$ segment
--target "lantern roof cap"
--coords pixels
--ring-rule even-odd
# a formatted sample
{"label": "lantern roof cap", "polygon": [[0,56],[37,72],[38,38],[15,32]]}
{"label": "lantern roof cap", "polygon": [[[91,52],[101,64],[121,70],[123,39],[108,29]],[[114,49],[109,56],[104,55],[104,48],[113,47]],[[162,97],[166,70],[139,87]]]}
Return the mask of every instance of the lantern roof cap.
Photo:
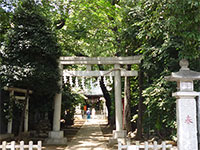
{"label": "lantern roof cap", "polygon": [[173,73],[169,76],[165,77],[167,80],[172,81],[189,81],[196,80],[200,80],[200,72],[193,71],[188,68],[189,64],[189,62],[187,60],[183,59],[179,62],[180,67],[181,67],[179,71],[177,72],[171,72]]}

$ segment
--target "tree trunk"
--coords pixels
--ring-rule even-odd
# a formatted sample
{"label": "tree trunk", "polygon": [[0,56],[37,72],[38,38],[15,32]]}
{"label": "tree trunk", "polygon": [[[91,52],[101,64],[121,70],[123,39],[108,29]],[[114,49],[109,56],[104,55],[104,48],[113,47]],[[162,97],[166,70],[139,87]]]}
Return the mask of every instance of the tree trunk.
{"label": "tree trunk", "polygon": [[138,83],[139,87],[139,96],[138,111],[138,115],[137,124],[137,128],[136,139],[137,139],[139,140],[143,138],[142,135],[143,131],[142,131],[143,129],[142,124],[143,112],[142,107],[143,109],[143,95],[142,97],[143,86],[144,72],[142,70],[142,62],[139,67],[140,68],[138,76],[138,81],[139,79]]}
{"label": "tree trunk", "polygon": [[[132,130],[131,125],[131,110],[130,105],[131,107],[130,103],[131,99],[130,90],[130,79],[129,77],[125,77],[124,86],[124,110],[125,108],[124,113],[124,119],[123,117],[124,121],[124,129],[128,131],[128,132]],[[127,65],[127,70],[131,70],[131,65]]]}
{"label": "tree trunk", "polygon": [[21,134],[23,130],[23,126],[25,114],[27,102],[29,97],[29,89],[27,89],[27,91],[25,95],[25,100],[24,105],[21,116],[20,120],[19,131],[18,136],[20,136],[20,134]]}

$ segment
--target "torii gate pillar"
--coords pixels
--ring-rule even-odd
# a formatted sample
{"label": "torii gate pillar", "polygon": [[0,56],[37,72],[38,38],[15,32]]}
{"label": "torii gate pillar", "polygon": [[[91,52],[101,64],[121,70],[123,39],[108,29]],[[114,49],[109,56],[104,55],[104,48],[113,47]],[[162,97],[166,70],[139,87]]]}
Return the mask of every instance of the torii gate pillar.
{"label": "torii gate pillar", "polygon": [[122,94],[121,89],[121,75],[120,66],[119,64],[115,64],[115,84],[114,82],[115,88],[115,116],[116,126],[116,130],[113,131],[113,137],[114,139],[121,138],[125,138],[126,136],[126,131],[124,130],[122,130],[123,119],[122,116],[122,99],[121,92]]}
{"label": "torii gate pillar", "polygon": [[58,83],[58,86],[59,84],[61,90],[60,91],[58,94],[57,92],[54,98],[54,107],[53,124],[53,131],[49,132],[49,138],[46,140],[47,144],[52,145],[58,144],[61,145],[66,145],[67,141],[67,138],[64,137],[64,132],[60,130],[60,126],[61,112],[62,96],[62,75],[63,65],[59,63],[60,75],[60,79]]}

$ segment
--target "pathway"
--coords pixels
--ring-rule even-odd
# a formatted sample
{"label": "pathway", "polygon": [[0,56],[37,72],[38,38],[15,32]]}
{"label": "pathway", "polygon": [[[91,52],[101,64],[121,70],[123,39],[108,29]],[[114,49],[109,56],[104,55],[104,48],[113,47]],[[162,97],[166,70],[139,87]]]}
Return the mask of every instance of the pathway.
{"label": "pathway", "polygon": [[109,148],[107,148],[108,138],[109,137],[104,137],[100,127],[100,124],[105,124],[106,122],[106,120],[100,119],[88,119],[90,120],[86,121],[77,133],[67,144],[67,146],[46,146],[45,145],[44,150],[81,150],[109,150]]}
{"label": "pathway", "polygon": [[91,119],[87,121],[86,121],[82,127],[78,132],[76,136],[70,142],[65,150],[108,150],[106,145],[107,139],[105,138],[104,137],[100,128],[100,124],[104,121],[105,123],[105,120],[95,119]]}

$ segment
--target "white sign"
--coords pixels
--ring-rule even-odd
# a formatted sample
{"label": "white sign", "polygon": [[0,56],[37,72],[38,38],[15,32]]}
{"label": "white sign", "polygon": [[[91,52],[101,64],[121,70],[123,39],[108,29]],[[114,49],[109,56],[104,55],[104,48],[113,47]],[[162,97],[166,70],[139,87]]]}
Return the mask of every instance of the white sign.
{"label": "white sign", "polygon": [[184,81],[186,82],[182,81],[180,83],[180,90],[183,91],[193,91],[193,82],[191,81]]}

